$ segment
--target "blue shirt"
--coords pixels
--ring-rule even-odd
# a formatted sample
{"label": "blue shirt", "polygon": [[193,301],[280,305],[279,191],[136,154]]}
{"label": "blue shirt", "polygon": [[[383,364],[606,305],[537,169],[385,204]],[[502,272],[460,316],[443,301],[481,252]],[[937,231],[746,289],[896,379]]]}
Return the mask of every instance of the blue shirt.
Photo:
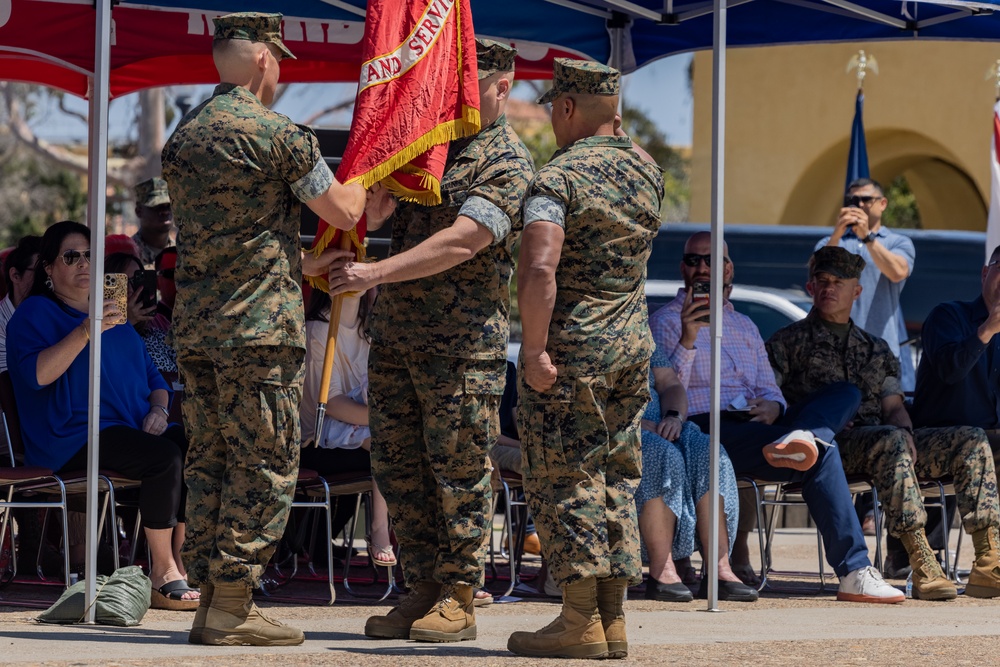
{"label": "blue shirt", "polygon": [[938,305],[930,313],[924,323],[922,333],[923,352],[917,374],[913,411],[913,421],[916,426],[944,426],[965,425],[991,429],[1000,428],[1000,406],[998,402],[998,388],[1000,384],[1000,342],[997,336],[987,344],[983,344],[978,337],[977,329],[987,319],[988,312],[982,296],[970,302],[949,302]]}
{"label": "blue shirt", "polygon": [[[895,283],[884,276],[871,257],[867,244],[862,243],[850,227],[838,244],[852,253],[862,256],[866,263],[859,282],[862,287],[862,293],[853,305],[851,318],[857,326],[865,331],[886,341],[895,355],[900,358],[902,373],[901,381],[904,391],[912,391],[914,384],[914,372],[911,354],[900,354],[900,344],[908,339],[900,299],[906,280]],[[875,235],[881,245],[891,252],[907,259],[908,273],[912,275],[915,259],[915,248],[910,238],[881,226]],[[831,236],[827,236],[816,245],[816,249],[826,246]]]}
{"label": "blue shirt", "polygon": [[[17,401],[27,464],[58,470],[87,443],[89,388],[89,343],[77,356],[64,374],[48,385],[42,386],[37,381],[37,361],[40,353],[63,339],[86,319],[87,314],[65,307],[45,296],[34,296],[27,299],[17,308],[8,325],[7,338],[8,365]],[[126,324],[113,327],[102,334],[100,430],[119,424],[139,429],[150,408],[149,397],[154,389],[169,389],[149,356],[141,339],[132,327]]]}

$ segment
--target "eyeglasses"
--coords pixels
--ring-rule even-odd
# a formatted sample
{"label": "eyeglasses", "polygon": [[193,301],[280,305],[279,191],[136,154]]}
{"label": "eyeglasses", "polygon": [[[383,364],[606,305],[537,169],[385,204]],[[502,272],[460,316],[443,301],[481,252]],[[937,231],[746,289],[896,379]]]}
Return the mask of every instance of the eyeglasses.
{"label": "eyeglasses", "polygon": [[87,264],[90,264],[91,260],[91,251],[87,250],[82,252],[75,250],[67,250],[61,256],[66,266],[75,266],[82,258],[86,260]]}
{"label": "eyeglasses", "polygon": [[158,276],[163,278],[167,280],[174,280],[174,269],[162,269],[158,271]]}
{"label": "eyeglasses", "polygon": [[844,207],[859,207],[863,204],[867,206],[874,201],[882,198],[881,196],[875,195],[845,195],[844,200]]}
{"label": "eyeglasses", "polygon": [[[707,254],[685,253],[682,258],[683,263],[687,266],[693,268],[698,266],[700,262],[704,262],[706,266],[711,267],[711,255]],[[724,264],[730,261],[728,257],[723,257]]]}

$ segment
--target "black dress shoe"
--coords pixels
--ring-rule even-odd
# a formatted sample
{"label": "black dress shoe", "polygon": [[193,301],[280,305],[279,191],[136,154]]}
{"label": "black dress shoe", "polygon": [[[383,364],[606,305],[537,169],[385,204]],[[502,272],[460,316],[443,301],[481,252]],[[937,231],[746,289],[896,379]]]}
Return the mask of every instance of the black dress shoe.
{"label": "black dress shoe", "polygon": [[689,588],[682,583],[675,583],[665,584],[651,578],[646,582],[645,595],[645,599],[668,602],[691,602],[694,598]]}
{"label": "black dress shoe", "polygon": [[883,576],[888,579],[906,579],[912,571],[909,561],[909,555],[904,551],[887,551],[883,569]]}
{"label": "black dress shoe", "polygon": [[[757,601],[759,597],[757,589],[746,585],[741,582],[737,582],[718,580],[718,599],[724,601],[753,602]],[[707,577],[703,577],[697,595],[698,599],[708,599],[708,594],[707,588],[708,586]]]}

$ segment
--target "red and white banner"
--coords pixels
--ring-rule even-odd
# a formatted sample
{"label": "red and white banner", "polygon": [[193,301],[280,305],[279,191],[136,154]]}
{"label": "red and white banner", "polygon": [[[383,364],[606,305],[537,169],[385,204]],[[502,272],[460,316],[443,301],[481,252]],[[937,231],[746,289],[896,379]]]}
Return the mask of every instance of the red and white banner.
{"label": "red and white banner", "polygon": [[988,218],[985,253],[987,263],[992,252],[1000,243],[1000,162],[997,161],[1000,154],[1000,100],[994,107],[992,135],[990,147],[991,173],[991,197]]}
{"label": "red and white banner", "polygon": [[[431,206],[441,202],[440,183],[444,171],[449,141],[480,131],[479,96],[475,39],[469,0],[368,0],[359,85],[350,135],[336,178],[342,183],[358,182],[367,187],[380,182],[399,198]],[[321,219],[312,250],[317,253],[336,243],[341,233]],[[360,257],[365,230],[364,218],[351,235]],[[314,287],[325,288],[325,279],[309,277]]]}

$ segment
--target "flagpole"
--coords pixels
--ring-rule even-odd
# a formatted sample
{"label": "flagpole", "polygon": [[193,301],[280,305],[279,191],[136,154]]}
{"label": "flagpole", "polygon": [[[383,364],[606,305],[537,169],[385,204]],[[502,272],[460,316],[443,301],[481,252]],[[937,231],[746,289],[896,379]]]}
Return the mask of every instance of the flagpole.
{"label": "flagpole", "polygon": [[[332,376],[332,371],[344,297],[344,293],[332,297],[323,368],[317,401],[317,407],[315,423],[314,439],[316,446],[320,445],[325,417],[327,398]],[[350,235],[347,230],[341,230],[338,249],[347,250],[353,247]]]}

